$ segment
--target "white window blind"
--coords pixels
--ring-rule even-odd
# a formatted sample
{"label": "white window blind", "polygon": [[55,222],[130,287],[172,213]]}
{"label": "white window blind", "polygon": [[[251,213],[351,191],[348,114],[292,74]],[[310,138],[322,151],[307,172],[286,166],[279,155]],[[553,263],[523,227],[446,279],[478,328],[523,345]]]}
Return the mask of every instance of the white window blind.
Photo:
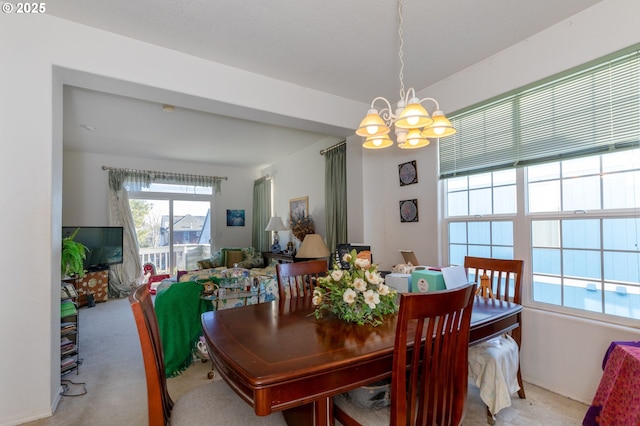
{"label": "white window blind", "polygon": [[440,178],[445,178],[542,163],[640,146],[640,49],[634,51],[608,58],[596,64],[523,90],[451,116],[452,123],[457,130],[456,135],[440,141]]}

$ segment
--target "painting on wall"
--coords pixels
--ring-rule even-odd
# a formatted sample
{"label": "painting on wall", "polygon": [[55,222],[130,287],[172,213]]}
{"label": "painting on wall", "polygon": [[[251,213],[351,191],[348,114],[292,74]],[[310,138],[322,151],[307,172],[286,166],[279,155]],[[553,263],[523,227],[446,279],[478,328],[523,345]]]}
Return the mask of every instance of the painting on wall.
{"label": "painting on wall", "polygon": [[245,209],[227,209],[227,226],[245,226]]}
{"label": "painting on wall", "polygon": [[398,165],[399,176],[400,186],[404,186],[414,184],[418,182],[417,167],[416,159],[408,162],[404,163]]}
{"label": "painting on wall", "polygon": [[418,222],[418,199],[412,199],[410,200],[404,200],[399,202],[401,222]]}
{"label": "painting on wall", "polygon": [[290,217],[294,217],[298,218],[303,217],[307,217],[309,213],[308,200],[308,196],[297,198],[289,200],[290,210]]}

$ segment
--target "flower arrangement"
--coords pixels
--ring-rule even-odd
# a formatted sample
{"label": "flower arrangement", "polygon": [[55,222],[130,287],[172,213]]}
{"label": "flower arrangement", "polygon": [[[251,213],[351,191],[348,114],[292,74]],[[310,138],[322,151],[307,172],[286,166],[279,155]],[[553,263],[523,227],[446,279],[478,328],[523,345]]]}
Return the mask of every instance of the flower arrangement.
{"label": "flower arrangement", "polygon": [[344,254],[343,261],[349,265],[349,269],[343,270],[337,263],[327,276],[319,278],[314,292],[312,301],[315,306],[315,318],[321,318],[324,310],[331,312],[343,320],[361,325],[368,324],[374,326],[382,324],[385,316],[396,312],[398,308],[397,301],[397,292],[384,284],[384,280],[377,270],[377,265],[370,263],[369,259],[357,257],[356,250]]}
{"label": "flower arrangement", "polygon": [[289,226],[293,234],[298,240],[303,241],[306,235],[315,233],[315,225],[313,220],[310,215],[305,216],[304,213],[293,213],[289,218]]}

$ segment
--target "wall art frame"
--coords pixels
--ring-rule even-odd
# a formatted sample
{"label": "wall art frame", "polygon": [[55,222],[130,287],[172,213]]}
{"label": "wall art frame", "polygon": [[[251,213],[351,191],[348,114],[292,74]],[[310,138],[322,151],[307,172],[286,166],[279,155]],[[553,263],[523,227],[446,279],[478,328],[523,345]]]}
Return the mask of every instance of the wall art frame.
{"label": "wall art frame", "polygon": [[408,222],[419,222],[418,207],[418,199],[411,199],[409,200],[403,200],[399,202],[400,216],[401,223]]}
{"label": "wall art frame", "polygon": [[232,227],[245,226],[245,209],[227,209],[226,214],[226,218],[227,226]]}
{"label": "wall art frame", "polygon": [[408,162],[402,163],[398,165],[399,180],[400,186],[404,186],[413,184],[418,183],[417,163],[416,160],[413,160]]}
{"label": "wall art frame", "polygon": [[290,218],[295,216],[296,217],[302,216],[303,217],[309,217],[309,205],[308,196],[303,197],[295,198],[289,200],[289,214]]}

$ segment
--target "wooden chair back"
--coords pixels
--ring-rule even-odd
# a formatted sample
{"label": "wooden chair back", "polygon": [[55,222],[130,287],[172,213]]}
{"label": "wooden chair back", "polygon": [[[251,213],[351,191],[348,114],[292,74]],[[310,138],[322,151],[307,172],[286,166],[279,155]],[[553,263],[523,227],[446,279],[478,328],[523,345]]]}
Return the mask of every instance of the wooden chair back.
{"label": "wooden chair back", "polygon": [[293,298],[311,296],[315,287],[317,278],[327,275],[327,264],[326,260],[313,260],[301,262],[276,264],[276,268],[279,291],[279,298],[283,301],[287,296],[286,288],[289,287],[289,296]]}
{"label": "wooden chair back", "polygon": [[[398,315],[392,373],[390,421],[390,425],[458,425],[462,419],[466,401],[468,380],[467,373],[469,334],[472,308],[475,295],[476,284],[469,284],[454,289],[428,293],[401,293]],[[407,342],[413,343],[408,348]]]}
{"label": "wooden chair back", "polygon": [[522,299],[521,288],[523,265],[523,260],[511,260],[488,258],[465,256],[464,266],[469,277],[470,268],[475,270],[475,282],[480,287],[480,280],[483,274],[486,274],[489,278],[491,285],[493,297],[500,300],[521,304]]}
{"label": "wooden chair back", "polygon": [[144,365],[147,384],[149,426],[163,426],[167,425],[173,406],[173,402],[168,392],[165,374],[164,358],[157,319],[147,285],[143,284],[135,289],[129,296],[129,300],[139,336]]}
{"label": "wooden chair back", "polygon": [[[486,274],[492,287],[492,297],[498,299],[515,303],[522,304],[522,294],[521,287],[524,261],[520,260],[511,260],[487,258],[474,257],[466,256],[464,266],[467,271],[467,277],[470,269],[475,269],[475,282],[479,283],[483,275]],[[522,343],[522,318],[519,313],[519,326],[510,332],[511,336],[515,341],[519,349]],[[520,389],[518,392],[519,397],[525,399],[525,392],[520,365],[518,363],[517,378]],[[493,418],[493,414],[487,409],[489,418]]]}

